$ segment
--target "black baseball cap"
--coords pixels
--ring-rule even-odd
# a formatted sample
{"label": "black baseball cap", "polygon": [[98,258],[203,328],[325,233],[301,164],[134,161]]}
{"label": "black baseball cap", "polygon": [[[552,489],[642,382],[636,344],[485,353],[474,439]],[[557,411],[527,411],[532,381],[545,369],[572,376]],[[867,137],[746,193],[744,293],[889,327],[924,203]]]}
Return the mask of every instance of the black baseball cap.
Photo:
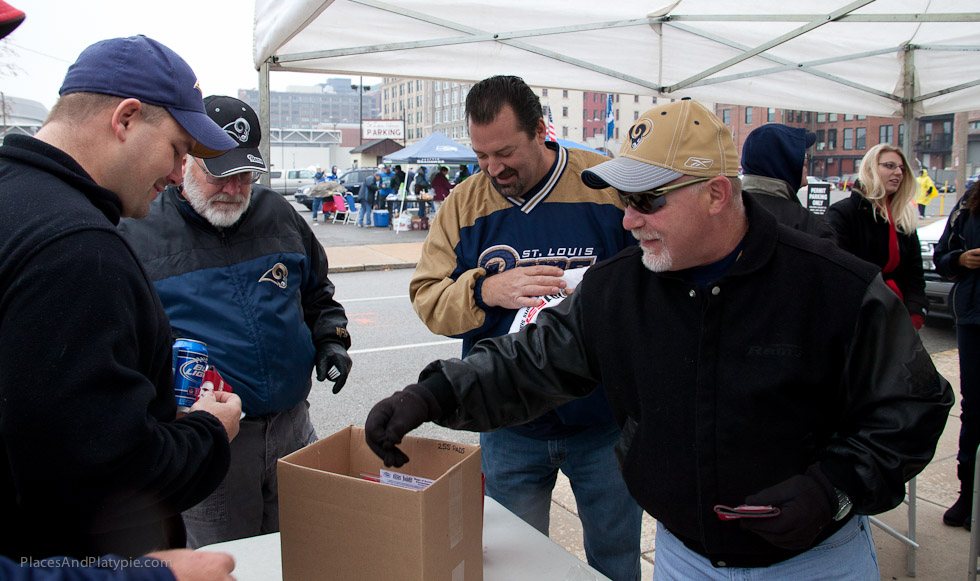
{"label": "black baseball cap", "polygon": [[146,103],[165,108],[177,122],[197,143],[191,154],[201,158],[214,157],[236,147],[238,143],[213,122],[205,113],[200,86],[193,71],[183,58],[161,43],[142,35],[104,40],[87,47],[68,70],[59,93],[63,95],[80,92],[114,95],[125,98],[135,98]]}
{"label": "black baseball cap", "polygon": [[247,103],[233,97],[212,95],[203,100],[207,116],[236,141],[237,147],[221,155],[202,160],[208,172],[216,176],[224,176],[249,171],[268,172],[268,168],[259,150],[261,138],[261,128],[257,115]]}

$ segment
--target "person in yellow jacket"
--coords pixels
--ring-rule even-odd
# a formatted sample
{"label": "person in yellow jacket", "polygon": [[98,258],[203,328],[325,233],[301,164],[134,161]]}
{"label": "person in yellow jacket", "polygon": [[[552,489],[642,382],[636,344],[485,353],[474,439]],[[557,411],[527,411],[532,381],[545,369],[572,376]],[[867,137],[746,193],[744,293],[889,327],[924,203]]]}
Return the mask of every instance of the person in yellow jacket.
{"label": "person in yellow jacket", "polygon": [[916,199],[920,217],[925,217],[926,208],[933,198],[937,196],[938,192],[928,174],[926,169],[922,169],[917,180],[920,190],[919,194]]}

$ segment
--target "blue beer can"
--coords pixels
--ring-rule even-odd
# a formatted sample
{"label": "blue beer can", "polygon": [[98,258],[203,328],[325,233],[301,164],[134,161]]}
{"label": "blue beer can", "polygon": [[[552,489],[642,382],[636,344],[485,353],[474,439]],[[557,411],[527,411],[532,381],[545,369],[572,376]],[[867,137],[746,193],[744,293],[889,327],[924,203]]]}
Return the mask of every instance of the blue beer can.
{"label": "blue beer can", "polygon": [[178,408],[178,412],[187,412],[197,399],[208,363],[208,351],[205,343],[190,339],[178,338],[173,345],[172,363],[174,376],[174,389]]}

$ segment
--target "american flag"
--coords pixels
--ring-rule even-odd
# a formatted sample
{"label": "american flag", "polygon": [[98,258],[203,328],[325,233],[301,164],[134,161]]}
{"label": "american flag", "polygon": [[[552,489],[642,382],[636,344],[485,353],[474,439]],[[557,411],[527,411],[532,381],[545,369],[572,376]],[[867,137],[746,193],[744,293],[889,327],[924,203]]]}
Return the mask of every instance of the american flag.
{"label": "american flag", "polygon": [[548,108],[548,120],[546,136],[546,140],[551,141],[557,141],[557,137],[553,122],[550,105]]}

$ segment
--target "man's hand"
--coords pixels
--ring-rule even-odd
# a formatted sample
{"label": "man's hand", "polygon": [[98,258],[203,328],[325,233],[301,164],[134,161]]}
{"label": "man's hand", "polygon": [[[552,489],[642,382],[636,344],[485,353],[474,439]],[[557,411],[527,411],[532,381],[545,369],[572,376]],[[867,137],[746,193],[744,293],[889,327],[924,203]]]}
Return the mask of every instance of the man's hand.
{"label": "man's hand", "polygon": [[791,550],[808,550],[822,530],[832,521],[836,507],[836,499],[832,505],[831,498],[837,499],[833,486],[822,473],[818,465],[814,464],[808,468],[805,474],[792,477],[745,499],[746,505],[769,505],[781,508],[781,515],[771,518],[740,519],[739,524],[744,529],[754,532],[775,546]]}
{"label": "man's hand", "polygon": [[567,284],[560,278],[564,272],[561,268],[550,266],[531,266],[514,268],[485,278],[482,285],[482,298],[487,305],[513,309],[534,306],[538,303],[533,297],[558,294]]}
{"label": "man's hand", "polygon": [[149,553],[146,557],[158,560],[167,564],[177,581],[233,581],[231,574],[235,566],[234,561],[230,554],[204,551],[200,552],[188,549],[176,549]]}
{"label": "man's hand", "polygon": [[318,381],[323,381],[328,378],[335,383],[332,392],[337,395],[346,383],[352,365],[352,361],[343,345],[333,342],[326,342],[317,348],[315,356],[315,365]]}
{"label": "man's hand", "polygon": [[980,268],[980,249],[972,249],[964,252],[958,257],[959,264],[964,267],[970,269],[975,269]]}
{"label": "man's hand", "polygon": [[408,462],[408,457],[397,448],[405,434],[427,421],[433,421],[441,417],[442,411],[434,395],[427,389],[417,384],[413,384],[385,399],[378,402],[371,410],[365,424],[365,437],[368,445],[384,462],[385,466],[397,468]]}
{"label": "man's hand", "polygon": [[227,392],[204,391],[198,400],[191,406],[190,411],[205,411],[215,416],[225,428],[228,435],[229,442],[233,440],[238,433],[242,407],[240,398],[236,394]]}

